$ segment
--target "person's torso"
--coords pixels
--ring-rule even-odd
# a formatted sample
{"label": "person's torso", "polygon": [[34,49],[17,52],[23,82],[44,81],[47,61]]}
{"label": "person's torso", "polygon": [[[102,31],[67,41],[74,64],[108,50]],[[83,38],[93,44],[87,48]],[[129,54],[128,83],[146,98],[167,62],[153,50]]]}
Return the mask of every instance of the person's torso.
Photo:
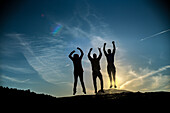
{"label": "person's torso", "polygon": [[101,69],[100,66],[99,59],[93,59],[91,60],[92,68],[93,72],[95,70],[100,70]]}
{"label": "person's torso", "polygon": [[114,65],[114,54],[109,54],[108,53],[107,58],[108,65]]}
{"label": "person's torso", "polygon": [[81,71],[83,70],[82,65],[80,57],[79,59],[73,59],[74,69],[74,70]]}

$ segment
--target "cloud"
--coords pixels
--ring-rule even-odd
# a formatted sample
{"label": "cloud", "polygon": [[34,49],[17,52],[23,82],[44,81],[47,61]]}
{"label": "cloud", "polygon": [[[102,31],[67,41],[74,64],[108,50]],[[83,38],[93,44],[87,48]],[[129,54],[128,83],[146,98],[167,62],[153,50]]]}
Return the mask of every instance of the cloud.
{"label": "cloud", "polygon": [[70,65],[71,64],[66,64],[65,67],[69,67]]}
{"label": "cloud", "polygon": [[70,27],[67,25],[65,25],[66,30],[67,29],[66,33],[68,33],[74,37],[75,38],[80,38],[85,37],[86,38],[90,38],[90,34],[89,34],[84,30],[78,27]]}
{"label": "cloud", "polygon": [[125,83],[120,86],[120,88],[124,88],[129,85],[138,80],[141,80],[148,77],[161,72],[166,70],[166,69],[170,68],[170,65],[166,65],[168,66],[165,66],[161,68],[160,68],[157,70],[156,70],[149,72],[146,74],[142,76],[140,76],[138,77],[125,82]]}
{"label": "cloud", "polygon": [[101,47],[103,47],[103,44],[107,41],[102,38],[103,37],[97,36],[93,36],[91,40],[91,43],[94,48]]}
{"label": "cloud", "polygon": [[143,41],[147,39],[152,38],[156,36],[160,35],[169,31],[170,31],[170,29],[168,29],[163,31],[162,31],[152,35],[141,39],[140,41]]}
{"label": "cloud", "polygon": [[[60,68],[62,62],[60,61],[64,58],[62,54],[63,53],[60,53],[59,48],[58,46],[50,47],[47,46],[49,45],[45,45],[40,49],[39,47],[35,46],[34,45],[34,49],[32,49],[28,46],[25,47],[28,52],[32,54],[25,53],[24,51],[24,55],[27,59],[30,65],[41,75],[43,79],[51,83],[56,83],[60,77],[64,76],[61,71]],[[62,48],[61,45],[60,48]],[[60,54],[60,56],[58,55]],[[50,46],[50,43],[49,44]]]}
{"label": "cloud", "polygon": [[24,36],[24,34],[16,33],[8,33],[10,34],[5,34],[5,36],[10,37],[16,38],[17,37]]}
{"label": "cloud", "polygon": [[130,69],[128,73],[131,75],[135,76],[133,77],[138,77],[139,76],[134,70]]}
{"label": "cloud", "polygon": [[[66,43],[61,39],[57,39],[53,37],[36,37],[36,39],[32,36],[30,37],[22,34],[15,33],[17,34],[8,34],[5,36],[9,36],[15,38],[18,40],[21,50],[21,51],[24,55],[27,61],[33,69],[37,71],[42,78],[46,81],[51,83],[55,84],[65,75],[62,73],[61,66],[63,65],[61,61],[65,58],[65,56],[63,52],[63,48],[64,50],[65,48]],[[21,68],[6,66],[7,68],[12,70],[15,71],[25,72],[27,71],[28,73],[28,70]]]}
{"label": "cloud", "polygon": [[29,80],[31,79],[21,80],[20,80],[16,78],[3,75],[0,76],[4,79],[6,79],[13,82],[20,83],[29,83]]}
{"label": "cloud", "polygon": [[[151,87],[154,91],[155,88],[156,90],[160,88],[163,88],[170,90],[170,83],[169,83],[170,81],[170,77],[168,75],[164,75],[160,74],[157,76],[153,76],[151,79],[151,81],[153,81],[151,85]],[[166,83],[168,87],[169,85],[169,89],[167,88],[166,88]]]}
{"label": "cloud", "polygon": [[1,70],[2,69],[5,69],[9,71],[15,72],[26,73],[34,73],[34,71],[30,69],[27,68],[17,67],[6,65],[0,65]]}
{"label": "cloud", "polygon": [[153,59],[152,58],[141,55],[139,56],[147,61],[145,62],[148,63],[150,65],[152,65],[153,61]]}

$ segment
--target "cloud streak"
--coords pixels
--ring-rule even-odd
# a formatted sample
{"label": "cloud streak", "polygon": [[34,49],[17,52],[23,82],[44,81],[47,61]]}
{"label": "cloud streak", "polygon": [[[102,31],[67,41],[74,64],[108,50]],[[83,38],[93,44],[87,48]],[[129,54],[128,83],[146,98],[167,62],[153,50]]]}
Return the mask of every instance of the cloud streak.
{"label": "cloud streak", "polygon": [[[26,52],[25,51],[24,55],[27,59],[30,65],[41,75],[44,80],[48,82],[53,83],[55,84],[60,78],[61,76],[62,78],[62,73],[59,68],[59,66],[61,62],[56,62],[60,60],[58,59],[62,59],[62,57],[58,58],[57,55],[58,57],[57,53],[61,52],[57,50],[59,50],[59,48],[58,46],[48,47],[48,45],[41,43],[38,44],[41,45],[41,48],[35,45],[31,47],[35,48],[33,50],[32,48],[28,46],[30,45],[25,46],[25,48],[30,54],[31,52],[31,55]],[[52,42],[48,42],[49,46]],[[61,56],[63,55],[61,54],[60,54]]]}
{"label": "cloud streak", "polygon": [[169,29],[162,31],[158,33],[152,35],[141,39],[140,41],[143,41],[156,36],[160,35],[169,31],[170,31],[170,29]]}
{"label": "cloud streak", "polygon": [[31,74],[29,73],[34,73],[34,71],[30,69],[19,67],[15,67],[7,65],[1,65],[0,68],[6,70],[4,69],[8,70],[12,70],[10,71],[15,72],[26,73],[29,74],[27,73]]}
{"label": "cloud streak", "polygon": [[[61,59],[65,58],[64,57],[64,53],[62,53],[64,48],[64,45],[67,44],[60,39],[55,39],[51,37],[36,37],[36,41],[35,38],[33,41],[32,37],[27,38],[29,37],[28,36],[21,34],[15,33],[13,34],[6,34],[6,36],[12,37],[17,39],[19,42],[19,46],[26,59],[32,68],[38,72],[39,74],[45,81],[55,84],[64,76],[61,71],[61,69],[60,69],[62,64]],[[23,68],[20,68],[5,66],[9,69],[16,71],[24,72],[24,70]],[[25,71],[29,71],[27,70],[25,70]]]}
{"label": "cloud streak", "polygon": [[17,79],[17,78],[5,76],[6,75],[1,75],[1,77],[10,81],[18,83],[30,83],[28,81],[31,79],[21,80]]}
{"label": "cloud streak", "polygon": [[121,89],[130,84],[137,80],[142,80],[142,79],[153,75],[166,70],[166,69],[170,68],[170,65],[166,65],[168,66],[165,66],[161,68],[157,69],[159,70],[153,71],[152,71],[144,75],[137,78],[135,78],[125,82],[125,83],[120,86]]}

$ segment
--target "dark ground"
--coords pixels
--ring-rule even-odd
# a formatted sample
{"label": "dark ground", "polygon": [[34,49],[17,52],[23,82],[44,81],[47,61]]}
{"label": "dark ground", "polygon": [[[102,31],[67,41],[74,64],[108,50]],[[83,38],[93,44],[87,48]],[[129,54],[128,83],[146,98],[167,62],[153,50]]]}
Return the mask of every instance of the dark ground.
{"label": "dark ground", "polygon": [[159,106],[168,105],[170,101],[170,92],[147,92],[143,93],[139,92],[130,92],[123,90],[114,90],[116,89],[110,90],[104,90],[107,92],[113,91],[112,93],[116,91],[118,91],[114,94],[105,93],[103,94],[99,93],[96,95],[81,95],[66,97],[62,97],[58,98],[50,96],[51,95],[37,94],[33,92],[30,92],[30,90],[21,90],[5,88],[0,86],[0,97],[1,103],[8,105],[19,104],[17,105],[31,103],[30,105],[54,105],[61,104],[59,105],[66,104],[75,104],[80,105],[84,104],[88,105],[101,104],[120,105],[146,105],[155,105]]}

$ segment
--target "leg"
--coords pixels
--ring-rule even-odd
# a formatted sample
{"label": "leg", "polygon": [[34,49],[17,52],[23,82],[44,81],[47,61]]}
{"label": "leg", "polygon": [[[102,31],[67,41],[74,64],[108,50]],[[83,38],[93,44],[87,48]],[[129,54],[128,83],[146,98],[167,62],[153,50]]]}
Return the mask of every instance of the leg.
{"label": "leg", "polygon": [[84,94],[86,94],[86,91],[83,79],[83,73],[82,71],[79,75],[80,80],[81,84]]}
{"label": "leg", "polygon": [[74,82],[73,95],[77,94],[76,93],[76,89],[77,85],[78,74],[76,73],[74,73]]}
{"label": "leg", "polygon": [[97,93],[97,89],[96,80],[97,77],[95,72],[92,72],[93,76],[93,83],[95,91],[95,93]]}
{"label": "leg", "polygon": [[114,83],[114,87],[117,88],[116,83],[116,69],[115,66],[112,70]]}
{"label": "leg", "polygon": [[104,92],[103,89],[103,80],[101,72],[99,70],[98,76],[100,80],[101,84],[101,91]]}
{"label": "leg", "polygon": [[112,88],[112,81],[111,70],[109,66],[107,66],[107,71],[109,76],[110,82],[110,88]]}

